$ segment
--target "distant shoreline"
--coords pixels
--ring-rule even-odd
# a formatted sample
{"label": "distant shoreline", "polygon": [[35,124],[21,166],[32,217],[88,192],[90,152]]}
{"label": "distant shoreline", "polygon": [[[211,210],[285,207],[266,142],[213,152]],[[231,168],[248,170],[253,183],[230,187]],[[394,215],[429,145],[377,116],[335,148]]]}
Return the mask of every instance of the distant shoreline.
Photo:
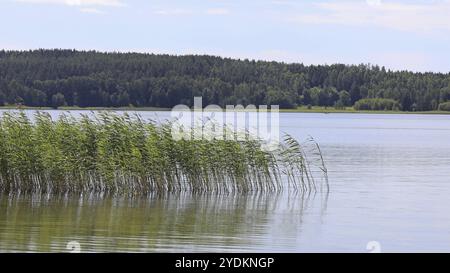
{"label": "distant shoreline", "polygon": [[[332,114],[336,113],[343,114],[406,114],[441,115],[450,115],[450,111],[422,111],[410,112],[406,111],[368,110],[356,110],[352,107],[348,107],[344,109],[336,109],[332,107],[328,107],[316,106],[309,108],[305,106],[302,106],[295,109],[280,109],[279,111],[282,113],[313,113]],[[69,111],[73,110],[78,111],[146,111],[150,112],[157,111],[171,111],[171,108],[149,107],[60,107],[56,109],[49,107],[35,107],[23,106],[19,107],[15,106],[0,106],[0,110],[54,110]]]}
{"label": "distant shoreline", "polygon": [[450,115],[449,111],[403,111],[378,110],[356,110],[352,107],[348,107],[344,109],[336,109],[333,107],[327,107],[327,108],[320,106],[314,106],[309,109],[305,106],[302,106],[295,109],[280,109],[280,112],[287,113],[316,113],[331,114],[335,113],[344,114],[407,114],[405,115],[411,114],[415,114],[438,115]]}

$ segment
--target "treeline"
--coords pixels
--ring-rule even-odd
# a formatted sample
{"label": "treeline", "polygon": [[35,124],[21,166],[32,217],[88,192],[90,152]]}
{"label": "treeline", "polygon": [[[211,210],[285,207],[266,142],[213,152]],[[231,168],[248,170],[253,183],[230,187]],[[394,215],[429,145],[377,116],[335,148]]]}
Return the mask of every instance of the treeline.
{"label": "treeline", "polygon": [[204,104],[217,104],[221,106],[241,104],[271,105],[276,104],[283,108],[292,108],[302,105],[341,107],[352,106],[362,99],[387,99],[395,102],[395,107],[404,111],[425,111],[443,109],[446,102],[450,101],[450,74],[432,73],[394,72],[381,67],[369,65],[317,65],[289,64],[274,62],[239,60],[209,56],[177,56],[130,53],[104,53],[92,51],[58,50],[35,50],[33,51],[0,51],[0,105],[52,106],[109,107],[129,106],[142,107],[172,107],[178,104],[192,105],[194,96],[202,96]]}
{"label": "treeline", "polygon": [[373,98],[371,99],[362,99],[356,102],[354,106],[355,110],[381,110],[394,111],[398,111],[400,110],[400,106],[398,102],[392,99],[377,98]]}

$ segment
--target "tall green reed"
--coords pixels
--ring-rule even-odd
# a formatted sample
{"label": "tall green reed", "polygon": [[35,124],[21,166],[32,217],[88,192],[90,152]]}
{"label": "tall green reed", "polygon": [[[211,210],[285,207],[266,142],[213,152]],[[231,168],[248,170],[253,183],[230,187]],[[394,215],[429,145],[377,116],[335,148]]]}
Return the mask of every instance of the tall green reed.
{"label": "tall green reed", "polygon": [[[97,192],[116,194],[140,194],[176,192],[182,191],[227,193],[234,192],[279,191],[286,188],[304,192],[313,192],[328,186],[327,171],[318,145],[312,139],[302,144],[287,134],[277,148],[270,151],[263,149],[263,141],[251,137],[247,131],[245,140],[173,140],[170,122],[158,123],[151,121],[144,121],[140,116],[120,115],[103,112],[92,116],[82,115],[79,119],[63,113],[56,121],[47,113],[37,111],[32,122],[23,112],[18,113],[6,112],[0,119],[0,190],[10,192],[74,193]],[[319,172],[319,181],[315,176]]]}

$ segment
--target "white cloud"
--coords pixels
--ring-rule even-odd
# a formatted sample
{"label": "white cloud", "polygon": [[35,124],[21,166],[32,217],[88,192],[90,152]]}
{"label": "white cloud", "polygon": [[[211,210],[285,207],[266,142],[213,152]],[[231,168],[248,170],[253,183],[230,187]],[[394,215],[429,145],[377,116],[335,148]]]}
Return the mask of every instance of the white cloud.
{"label": "white cloud", "polygon": [[13,0],[16,2],[26,3],[37,4],[57,4],[71,6],[104,6],[119,7],[127,5],[120,0]]}
{"label": "white cloud", "polygon": [[347,0],[347,2],[322,2],[315,5],[319,12],[307,14],[302,14],[291,19],[294,21],[311,24],[335,24],[355,26],[375,26],[405,31],[426,32],[438,30],[450,30],[450,21],[449,17],[450,11],[450,1],[431,1],[427,4],[408,4],[392,1],[388,3],[380,0],[355,1],[351,2]]}
{"label": "white cloud", "polygon": [[211,8],[213,9],[208,9],[206,10],[206,14],[213,15],[226,15],[230,13],[231,12],[227,9],[223,8]]}
{"label": "white cloud", "polygon": [[158,10],[154,12],[155,14],[167,16],[187,15],[193,14],[192,13],[192,11],[184,9],[169,9],[167,10]]}
{"label": "white cloud", "polygon": [[[197,14],[201,14],[202,13],[198,10],[193,10],[176,8],[174,9],[167,9],[157,10],[153,12],[158,15],[171,16],[180,16]],[[229,10],[228,9],[220,8],[215,8],[211,9],[204,10],[204,14],[211,15],[225,15],[229,14]]]}
{"label": "white cloud", "polygon": [[82,8],[81,7],[80,12],[84,13],[99,14],[105,14],[105,12],[101,10],[94,8]]}
{"label": "white cloud", "polygon": [[366,3],[370,6],[378,6],[382,4],[381,0],[366,0]]}
{"label": "white cloud", "polygon": [[291,1],[283,0],[275,0],[271,1],[272,4],[279,5],[289,5],[293,3]]}

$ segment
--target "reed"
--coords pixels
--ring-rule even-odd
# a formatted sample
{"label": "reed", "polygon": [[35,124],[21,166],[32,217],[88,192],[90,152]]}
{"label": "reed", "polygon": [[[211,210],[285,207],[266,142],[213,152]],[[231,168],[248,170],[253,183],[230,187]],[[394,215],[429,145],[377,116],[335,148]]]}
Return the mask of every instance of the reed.
{"label": "reed", "polygon": [[262,148],[262,142],[249,136],[244,141],[230,140],[181,140],[177,141],[172,138],[170,122],[160,123],[143,120],[140,116],[120,115],[108,113],[101,113],[90,116],[84,115],[77,119],[65,113],[55,120],[46,112],[37,112],[32,121],[22,112],[6,112],[0,119],[0,190],[6,192],[76,193],[97,192],[112,194],[140,194],[176,192],[182,191],[227,193],[234,192],[266,192],[279,191],[286,188],[304,192],[318,191],[319,184],[314,177],[316,170],[320,171],[320,186],[328,187],[327,172],[318,145],[311,140],[301,144],[289,135],[285,135],[278,148],[272,151],[267,151]]}

